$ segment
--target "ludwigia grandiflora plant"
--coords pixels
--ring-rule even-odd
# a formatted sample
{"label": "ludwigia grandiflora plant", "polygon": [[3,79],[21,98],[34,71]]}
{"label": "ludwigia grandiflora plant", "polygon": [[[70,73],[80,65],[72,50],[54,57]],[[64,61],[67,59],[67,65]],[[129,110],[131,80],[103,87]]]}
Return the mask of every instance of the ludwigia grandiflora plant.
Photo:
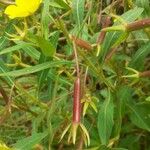
{"label": "ludwigia grandiflora plant", "polygon": [[150,5],[149,0],[115,0],[113,1],[97,0],[20,0],[0,0],[1,15],[0,18],[0,115],[0,149],[16,149],[25,150],[38,149],[42,150],[53,149],[88,149],[101,150],[105,149],[116,150],[150,150],[150,139],[149,135],[150,129],[150,94],[149,90],[150,86],[150,67],[149,63],[150,47]]}

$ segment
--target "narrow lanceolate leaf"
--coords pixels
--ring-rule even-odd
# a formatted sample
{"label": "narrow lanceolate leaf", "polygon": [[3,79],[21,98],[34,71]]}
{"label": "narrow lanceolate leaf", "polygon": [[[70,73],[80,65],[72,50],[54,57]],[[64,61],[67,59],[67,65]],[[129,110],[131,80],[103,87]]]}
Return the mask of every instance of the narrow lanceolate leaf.
{"label": "narrow lanceolate leaf", "polygon": [[76,25],[80,28],[84,18],[84,8],[85,0],[73,0],[72,5],[73,9],[73,13],[74,19],[76,23]]}
{"label": "narrow lanceolate leaf", "polygon": [[39,60],[40,56],[40,52],[34,47],[28,43],[27,43],[23,41],[16,41],[14,42],[18,45],[22,45],[21,49],[25,52],[23,53],[25,53],[31,57],[37,60]]}
{"label": "narrow lanceolate leaf", "polygon": [[65,61],[55,61],[51,62],[47,62],[40,64],[30,67],[29,67],[22,69],[13,71],[0,73],[0,76],[13,76],[17,77],[18,76],[25,75],[41,71],[42,70],[44,70],[51,67],[60,67],[60,65],[66,65],[64,64],[69,65],[73,64],[71,63],[73,62]]}
{"label": "narrow lanceolate leaf", "polygon": [[2,55],[13,52],[19,50],[23,47],[25,47],[29,45],[29,44],[22,43],[22,44],[17,45],[6,48],[0,51],[0,55]]}
{"label": "narrow lanceolate leaf", "polygon": [[22,139],[18,141],[17,142],[14,146],[15,149],[22,150],[30,150],[34,148],[34,146],[40,142],[41,142],[41,140],[47,136],[48,132],[43,132],[45,133],[36,133],[29,137]]}
{"label": "narrow lanceolate leaf", "polygon": [[80,124],[80,126],[83,131],[83,132],[85,135],[87,139],[87,145],[90,145],[90,138],[88,132],[86,128],[83,124]]}
{"label": "narrow lanceolate leaf", "polygon": [[133,36],[134,34],[135,39],[138,43],[139,46],[141,46],[141,44],[144,44],[148,42],[149,41],[148,34],[147,36],[146,32],[143,31],[145,30],[140,30],[132,32]]}
{"label": "narrow lanceolate leaf", "polygon": [[[5,74],[8,70],[3,61],[0,59],[0,74]],[[6,75],[4,78],[9,85],[12,86],[14,83],[12,78]]]}
{"label": "narrow lanceolate leaf", "polygon": [[109,93],[108,97],[101,106],[100,109],[98,116],[98,130],[101,141],[101,142],[103,145],[107,145],[109,141],[111,134],[114,123],[113,119],[113,115],[114,109],[113,100],[111,95],[109,91]]}
{"label": "narrow lanceolate leaf", "polygon": [[[120,86],[120,87],[117,92],[117,99],[119,100],[119,104],[117,105],[120,105],[120,111],[122,117],[125,115],[126,111],[125,107],[126,109],[126,105],[125,104],[129,101],[131,101],[132,95],[132,89],[129,87],[125,85],[124,86]],[[119,108],[117,108],[118,109],[119,111]]]}
{"label": "narrow lanceolate leaf", "polygon": [[129,66],[135,69],[140,70],[142,69],[144,65],[145,58],[149,53],[150,55],[150,42],[147,42],[146,44],[141,47],[141,48],[137,50],[135,54],[133,55],[132,59],[129,64]]}
{"label": "narrow lanceolate leaf", "polygon": [[121,148],[113,148],[110,150],[127,150],[129,149]]}
{"label": "narrow lanceolate leaf", "polygon": [[[41,86],[45,83],[44,82],[47,78],[48,73],[50,68],[49,68],[47,69],[46,69],[40,72],[38,76],[38,79],[39,87],[43,87]],[[56,49],[58,43],[59,37],[59,33],[58,32],[54,32],[53,34],[52,32],[50,39],[49,37],[49,42],[53,45],[53,49]],[[52,61],[53,59],[48,57],[47,58],[44,54],[40,56],[39,63],[43,63],[48,61]]]}
{"label": "narrow lanceolate leaf", "polygon": [[37,37],[37,42],[41,50],[45,56],[47,56],[52,57],[55,53],[55,49],[53,45],[47,40],[41,37]]}
{"label": "narrow lanceolate leaf", "polygon": [[[103,62],[107,53],[112,46],[116,44],[117,41],[118,43],[118,39],[124,34],[124,32],[114,31],[116,32],[111,32],[107,33],[102,46],[101,52],[99,56],[100,57],[100,61]],[[130,10],[122,15],[121,17],[127,22],[130,23],[128,22],[133,22],[135,20],[140,16],[143,11],[143,9],[141,8],[135,8],[131,10]],[[120,22],[117,22],[113,25],[116,25]]]}
{"label": "narrow lanceolate leaf", "polygon": [[6,47],[8,43],[9,40],[6,33],[10,33],[12,30],[14,22],[14,20],[12,21],[10,21],[6,27],[6,28],[3,34],[0,38],[0,51]]}
{"label": "narrow lanceolate leaf", "polygon": [[43,37],[46,39],[48,39],[49,30],[49,26],[48,26],[50,19],[48,16],[49,12],[49,2],[51,1],[47,0],[43,0],[43,5],[44,3],[43,7],[42,11],[43,9],[42,14],[41,21],[42,27]]}
{"label": "narrow lanceolate leaf", "polygon": [[138,7],[140,7],[144,8],[144,12],[141,14],[145,17],[150,17],[150,13],[149,4],[149,0],[136,0],[136,3]]}
{"label": "narrow lanceolate leaf", "polygon": [[115,122],[113,134],[116,136],[114,137],[119,137],[122,125],[122,120],[124,116],[126,113],[126,104],[128,101],[132,101],[132,90],[129,86],[123,85],[124,86],[120,86],[119,89],[115,90],[117,91],[116,98],[116,105],[117,103],[116,107],[114,115],[115,113]]}
{"label": "narrow lanceolate leaf", "polygon": [[63,0],[54,0],[61,8],[69,10],[70,8],[70,6]]}
{"label": "narrow lanceolate leaf", "polygon": [[130,117],[131,120],[133,124],[134,124],[138,127],[146,130],[150,132],[150,103],[145,103],[134,105],[132,103],[128,105],[129,109],[131,110]]}

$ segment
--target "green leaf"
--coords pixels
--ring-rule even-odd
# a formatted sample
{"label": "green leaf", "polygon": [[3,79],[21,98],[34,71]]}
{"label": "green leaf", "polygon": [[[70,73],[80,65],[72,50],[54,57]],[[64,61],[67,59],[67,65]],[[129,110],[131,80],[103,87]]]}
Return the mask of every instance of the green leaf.
{"label": "green leaf", "polygon": [[[50,69],[50,68],[45,69],[43,70],[38,73],[38,80],[39,92],[42,87],[42,85],[46,82],[44,82],[47,78],[48,73]],[[42,54],[40,55],[39,64],[42,64],[49,61],[50,62],[52,62],[53,59],[45,56],[46,55]]]}
{"label": "green leaf", "polygon": [[[49,67],[48,69],[41,71],[38,76],[38,84],[41,89],[43,87],[41,86],[45,83],[44,82],[47,78],[48,73],[49,71]],[[59,32],[54,32],[50,34],[52,35],[51,36],[49,40],[53,45],[55,49],[57,48],[59,37]],[[43,63],[49,61],[53,61],[53,59],[52,58],[48,58],[43,55],[42,54],[39,60],[39,63]]]}
{"label": "green leaf", "polygon": [[33,66],[18,70],[8,72],[2,73],[0,73],[0,76],[13,76],[17,77],[18,76],[25,75],[41,71],[42,70],[44,70],[51,67],[60,67],[60,65],[65,65],[65,64],[69,65],[73,63],[72,62],[66,61],[54,61],[50,62],[47,62]]}
{"label": "green leaf", "polygon": [[55,54],[56,50],[52,44],[47,40],[45,40],[45,39],[41,37],[37,37],[37,43],[38,43],[40,48],[45,56],[47,56],[51,57]]}
{"label": "green leaf", "polygon": [[130,61],[129,66],[140,71],[143,70],[145,58],[149,53],[150,55],[150,42],[148,42],[142,46],[141,47],[141,48],[137,50],[135,54],[132,56],[132,60]]}
{"label": "green leaf", "polygon": [[58,28],[62,31],[66,38],[69,45],[70,45],[70,40],[69,33],[66,27],[66,25],[64,21],[65,20],[63,20],[59,18],[57,20],[57,24]]}
{"label": "green leaf", "polygon": [[7,24],[7,25],[3,34],[0,38],[0,51],[7,46],[7,45],[9,41],[8,37],[6,33],[10,33],[12,31],[14,22],[13,20],[11,21]]}
{"label": "green leaf", "polygon": [[65,0],[54,0],[61,8],[65,9],[70,10],[70,6],[65,2],[63,1]]}
{"label": "green leaf", "polygon": [[116,107],[114,115],[115,113],[115,123],[113,133],[116,136],[114,137],[119,137],[120,135],[122,124],[122,120],[124,116],[126,113],[126,103],[131,100],[132,96],[132,89],[127,86],[120,86],[118,90],[117,88],[116,99]]}
{"label": "green leaf", "polygon": [[[124,137],[123,136],[120,140],[119,146],[122,147],[127,148],[127,150],[140,150],[141,149],[140,146],[141,148],[140,144],[139,139],[140,141],[141,136],[137,136],[136,134],[128,134]],[[127,130],[127,134],[128,132],[129,131],[133,130],[131,129],[133,128],[128,128]],[[126,123],[127,127],[129,124],[127,125]]]}
{"label": "green leaf", "polygon": [[40,52],[34,47],[29,43],[22,41],[16,41],[14,42],[18,45],[22,45],[21,49],[28,55],[32,58],[37,59],[35,60],[39,60],[40,56]]}
{"label": "green leaf", "polygon": [[132,89],[130,87],[126,86],[120,86],[117,92],[117,97],[119,101],[121,109],[121,112],[120,112],[122,116],[123,117],[126,111],[125,110],[126,106],[125,106],[127,102],[131,100],[132,96]]}
{"label": "green leaf", "polygon": [[49,5],[50,1],[48,0],[44,0],[43,3],[44,3],[43,7],[41,20],[42,30],[42,38],[43,36],[45,40],[46,39],[47,41],[49,34],[49,23],[50,19],[48,15],[49,13]]}
{"label": "green leaf", "polygon": [[105,145],[101,145],[99,148],[99,150],[109,150],[111,149],[106,146]]}
{"label": "green leaf", "polygon": [[[94,147],[83,149],[86,150],[99,150],[100,147],[98,146]],[[102,150],[102,149],[101,148],[101,150]]]}
{"label": "green leaf", "polygon": [[[69,84],[67,85],[72,86],[72,83],[70,82],[71,81],[62,77],[59,77],[58,81],[63,84]],[[49,70],[48,76],[52,82],[52,80],[55,81],[56,79],[56,75],[50,71]]]}
{"label": "green leaf", "polygon": [[129,149],[121,148],[113,148],[110,150],[127,150]]}
{"label": "green leaf", "polygon": [[149,40],[148,36],[146,32],[143,31],[145,30],[140,30],[136,31],[133,31],[132,33],[135,38],[136,42],[137,40],[138,46],[142,46],[140,45],[147,43]]}
{"label": "green leaf", "polygon": [[50,2],[49,4],[53,9],[53,7],[61,9],[65,9],[57,3],[55,2]]}
{"label": "green leaf", "polygon": [[19,50],[24,47],[28,46],[30,44],[22,43],[20,44],[6,48],[0,51],[0,55],[2,55],[13,52]]}
{"label": "green leaf", "polygon": [[[0,74],[6,74],[4,73],[8,72],[8,68],[7,68],[4,63],[0,58]],[[13,79],[10,77],[6,75],[4,78],[10,86],[14,85]]]}
{"label": "green leaf", "polygon": [[108,97],[101,106],[100,109],[98,116],[98,130],[101,141],[101,142],[103,145],[107,145],[109,141],[109,139],[111,135],[112,130],[114,123],[113,119],[114,107],[112,95],[110,93],[110,91]]}
{"label": "green leaf", "polygon": [[138,127],[146,130],[150,132],[150,103],[145,103],[134,105],[131,103],[132,104],[128,105],[129,109],[131,110],[130,117],[131,120],[133,124],[134,124]]}
{"label": "green leaf", "polygon": [[24,150],[31,150],[34,146],[40,142],[42,141],[40,140],[43,140],[48,134],[48,132],[43,132],[45,133],[35,133],[31,136],[20,140],[18,141],[17,142],[14,146],[15,149]]}
{"label": "green leaf", "polygon": [[144,17],[150,17],[150,8],[149,10],[150,7],[149,0],[136,0],[136,3],[138,7],[140,7],[144,8],[144,12],[143,13]]}
{"label": "green leaf", "polygon": [[21,41],[15,41],[15,42],[17,45],[6,48],[0,51],[0,55],[2,55],[13,52],[20,50],[22,50],[27,54],[33,58],[37,60],[38,60],[40,56],[40,52],[33,47],[30,43],[28,43]]}
{"label": "green leaf", "polygon": [[84,19],[84,8],[85,0],[73,0],[72,2],[73,12],[74,20],[77,26],[80,28],[82,23]]}
{"label": "green leaf", "polygon": [[[113,46],[120,37],[122,37],[122,34],[124,34],[124,32],[120,32],[116,31],[115,32],[111,32],[107,33],[103,43],[102,46],[102,47],[99,57],[101,62],[103,62],[108,51],[110,50],[111,46]],[[141,14],[143,11],[143,9],[141,8],[135,8],[133,9],[128,11],[121,16],[126,22],[132,22],[138,18]],[[120,22],[116,22],[114,25],[118,24]]]}
{"label": "green leaf", "polygon": [[55,49],[56,49],[58,44],[60,32],[58,31],[56,31],[50,34],[52,35],[50,36],[49,41],[51,42]]}

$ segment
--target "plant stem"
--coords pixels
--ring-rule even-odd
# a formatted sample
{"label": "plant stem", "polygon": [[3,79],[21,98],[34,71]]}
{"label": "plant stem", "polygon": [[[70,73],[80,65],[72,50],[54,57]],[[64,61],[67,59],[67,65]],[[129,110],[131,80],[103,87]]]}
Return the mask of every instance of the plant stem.
{"label": "plant stem", "polygon": [[150,18],[145,18],[147,19],[141,19],[143,20],[136,21],[132,23],[127,24],[126,29],[128,32],[135,31],[136,30],[143,29],[149,27],[150,27]]}
{"label": "plant stem", "polygon": [[97,81],[98,79],[101,84],[101,82],[104,83],[108,88],[109,86],[111,90],[115,90],[114,86],[106,79],[104,73],[103,74],[103,69],[100,67],[99,66],[95,66],[91,61],[82,51],[78,50],[78,52],[85,62],[87,66],[88,66],[91,71],[93,71],[93,72],[97,77]]}
{"label": "plant stem", "polygon": [[[102,33],[101,31],[97,39],[97,44],[102,44],[102,43],[104,40],[106,33],[106,31],[102,31]],[[106,17],[104,21],[104,23],[102,23],[102,29],[107,27],[110,26],[111,23],[110,18],[111,17]]]}
{"label": "plant stem", "polygon": [[105,59],[106,64],[112,57],[113,55],[117,50],[117,47],[114,47],[114,49],[113,47],[107,55]]}
{"label": "plant stem", "polygon": [[2,96],[6,104],[9,102],[9,98],[6,93],[2,86],[0,84],[0,93]]}
{"label": "plant stem", "polygon": [[139,73],[139,77],[150,77],[150,70],[142,72]]}
{"label": "plant stem", "polygon": [[80,94],[81,91],[80,84],[81,86],[80,82],[80,78],[79,77],[75,80],[74,84],[74,88],[73,103],[73,123],[80,123],[81,113],[81,109]]}
{"label": "plant stem", "polygon": [[78,61],[77,50],[75,42],[73,42],[73,47],[75,58],[76,65],[77,77],[79,77],[79,65]]}
{"label": "plant stem", "polygon": [[81,48],[88,50],[92,50],[93,49],[91,45],[92,44],[90,44],[87,42],[81,39],[74,36],[70,37],[72,38],[76,45],[80,47]]}

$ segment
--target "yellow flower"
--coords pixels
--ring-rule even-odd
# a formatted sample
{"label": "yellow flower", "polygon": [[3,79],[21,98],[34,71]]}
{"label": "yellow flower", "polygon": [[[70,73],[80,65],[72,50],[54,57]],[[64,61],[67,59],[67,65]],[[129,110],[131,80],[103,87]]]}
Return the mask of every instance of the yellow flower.
{"label": "yellow flower", "polygon": [[40,4],[42,1],[43,0],[16,0],[16,5],[10,5],[6,8],[4,13],[8,15],[10,19],[13,19],[19,17],[26,17],[32,14],[38,9]]}

